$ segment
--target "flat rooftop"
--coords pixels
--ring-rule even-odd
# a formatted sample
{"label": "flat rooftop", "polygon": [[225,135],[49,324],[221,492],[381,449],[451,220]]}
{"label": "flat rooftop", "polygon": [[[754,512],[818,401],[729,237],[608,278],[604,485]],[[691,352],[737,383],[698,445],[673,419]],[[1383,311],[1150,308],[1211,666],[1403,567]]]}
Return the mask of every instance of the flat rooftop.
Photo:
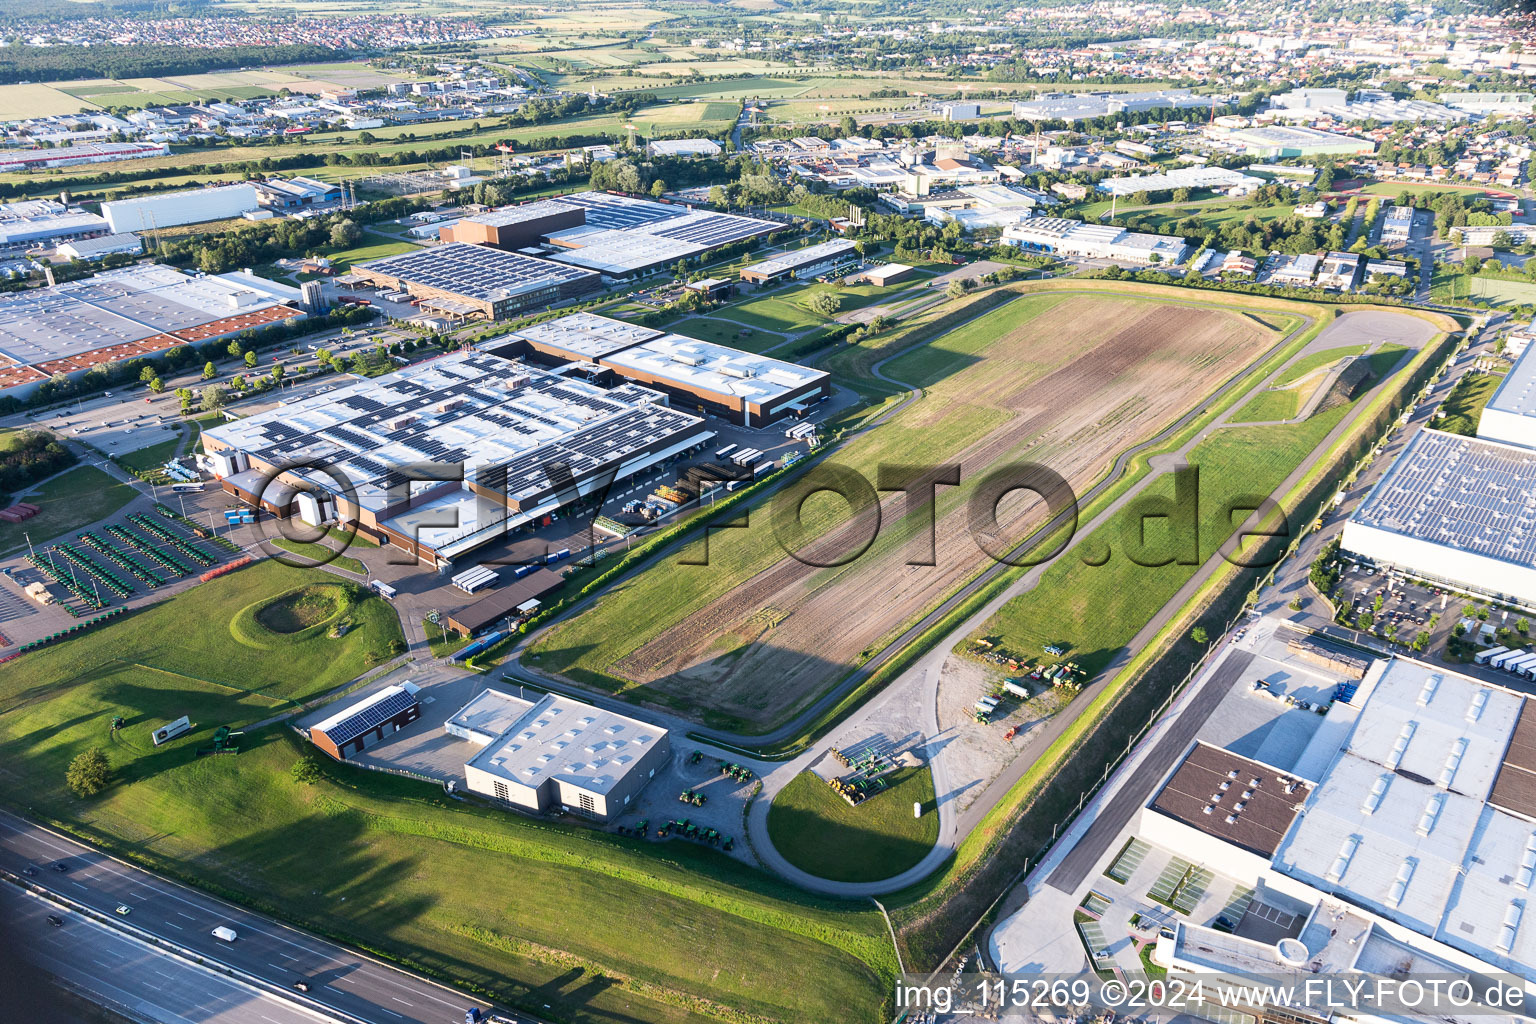
{"label": "flat rooftop", "polygon": [[541,289],[572,282],[591,276],[591,272],[583,269],[473,243],[451,243],[446,245],[404,253],[356,265],[353,271],[383,275],[410,285],[430,288],[482,302],[496,302]]}
{"label": "flat rooftop", "polygon": [[653,748],[667,733],[666,729],[559,695],[547,694],[517,718],[510,727],[473,757],[469,764],[492,775],[534,789],[553,778],[595,793],[608,793],[645,752]]}
{"label": "flat rooftop", "polygon": [[693,388],[701,388],[756,404],[765,404],[795,389],[827,378],[827,372],[674,334],[653,339],[604,358],[603,363],[620,371],[633,370]]}
{"label": "flat rooftop", "polygon": [[1412,439],[1354,512],[1349,522],[1527,567],[1536,567],[1536,452],[1511,445],[1423,428]]}
{"label": "flat rooftop", "polygon": [[[340,470],[353,493],[342,496],[376,512],[402,501],[406,490],[400,467],[420,463],[463,464],[465,479],[521,502],[537,500],[551,491],[550,466],[563,463],[578,481],[606,466],[620,466],[658,444],[683,441],[702,431],[702,419],[667,407],[661,394],[633,384],[607,389],[481,351],[454,354],[287,404],[210,429],[207,437],[269,466],[326,465]],[[342,485],[322,471],[302,468],[293,473],[327,491],[340,494]],[[437,486],[430,481],[411,482],[412,496]]]}
{"label": "flat rooftop", "polygon": [[752,272],[768,275],[790,272],[800,267],[818,264],[856,251],[854,242],[837,239],[786,252],[749,267]]}
{"label": "flat rooftop", "polygon": [[1528,346],[1516,360],[1489,400],[1485,408],[1521,417],[1536,417],[1536,354],[1536,347]]}
{"label": "flat rooftop", "polygon": [[560,197],[559,203],[586,209],[585,226],[548,234],[549,241],[565,250],[551,255],[551,259],[615,276],[635,273],[713,250],[726,244],[772,233],[784,227],[778,222],[712,211],[697,211],[681,206],[592,191]]}
{"label": "flat rooftop", "polygon": [[492,741],[513,726],[534,706],[534,702],[500,691],[486,688],[446,721],[445,728],[462,730],[470,734],[470,742],[482,746]]}
{"label": "flat rooftop", "polygon": [[[1276,869],[1428,935],[1437,934],[1467,870],[1473,842],[1490,814],[1503,814],[1485,803],[1523,702],[1519,694],[1413,661],[1395,659],[1382,665],[1342,753],[1336,758],[1273,859]],[[1444,941],[1460,945],[1460,938],[1449,935]]]}
{"label": "flat rooftop", "polygon": [[1201,742],[1186,757],[1153,800],[1152,808],[1189,826],[1264,857],[1272,856],[1311,790],[1310,784],[1262,763]]}
{"label": "flat rooftop", "polygon": [[559,349],[581,359],[595,362],[602,357],[661,336],[664,332],[587,312],[582,312],[518,329],[513,336]]}
{"label": "flat rooftop", "polygon": [[[0,296],[0,356],[19,364],[37,364],[47,372],[85,367],[104,360],[92,357],[95,352],[111,351],[111,358],[132,358],[179,344],[303,314],[283,303],[297,300],[299,290],[239,274],[192,277],[168,266],[145,264],[108,271],[62,285]],[[52,366],[59,361],[71,361],[69,366]]]}
{"label": "flat rooftop", "polygon": [[503,227],[558,214],[568,213],[581,209],[576,205],[551,199],[547,199],[486,212],[464,218],[468,222],[497,227]]}

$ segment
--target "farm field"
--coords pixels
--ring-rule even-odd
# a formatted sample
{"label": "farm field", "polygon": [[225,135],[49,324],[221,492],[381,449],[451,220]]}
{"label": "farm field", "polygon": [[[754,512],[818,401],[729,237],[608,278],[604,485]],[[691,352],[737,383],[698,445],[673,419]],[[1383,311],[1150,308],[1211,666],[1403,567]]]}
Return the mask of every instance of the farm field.
{"label": "farm field", "polygon": [[[647,137],[688,129],[726,131],[735,121],[738,110],[736,104],[701,101],[640,106],[628,119],[615,112],[580,116],[546,124],[508,129],[486,119],[477,130],[473,121],[452,121],[374,130],[374,143],[362,142],[359,132],[330,132],[308,137],[302,152],[311,155],[374,153],[397,154],[456,146],[491,145],[503,141],[526,143],[538,139],[596,136],[622,138],[625,124],[634,124],[639,135]],[[146,172],[142,182],[130,179],[114,183],[104,191],[118,191],[136,183],[151,182],[157,185],[242,180],[246,174],[240,171],[212,174],[205,172],[163,177],[152,172],[185,167],[188,163],[239,163],[295,154],[297,147],[235,146],[181,152],[109,165],[114,172]],[[376,167],[333,165],[305,169],[303,173],[330,180],[440,167],[442,160]],[[73,177],[82,172],[79,166],[49,171],[0,173],[0,182],[32,184],[31,194],[41,195],[57,190],[47,183],[51,177]]]}
{"label": "farm field", "polygon": [[[0,675],[0,800],[57,823],[111,850],[314,929],[411,961],[531,1010],[586,1024],[632,1019],[680,1024],[727,1020],[832,1020],[875,1023],[882,1015],[895,958],[877,911],[819,900],[705,847],[679,842],[647,843],[446,800],[438,786],[324,762],[315,782],[297,781],[290,769],[309,749],[280,725],[250,727],[291,705],[286,698],[328,690],[367,669],[363,653],[399,627],[383,600],[367,596],[348,610],[357,626],[339,640],[324,637],[332,584],[313,573],[263,562],[26,657],[25,669]],[[112,761],[117,782],[99,797],[81,801],[64,788],[65,767],[75,753],[100,744]],[[234,664],[230,620],[255,603],[270,647],[247,647]],[[195,758],[221,723],[242,731],[239,756]],[[149,729],[184,714],[193,718],[194,732],[159,748],[150,743]],[[236,668],[242,680],[289,680],[262,693],[228,678]],[[572,902],[606,908],[603,914],[572,917]],[[125,729],[108,733],[113,715],[126,717]],[[796,983],[814,971],[816,987]]]}
{"label": "farm field", "polygon": [[[1084,556],[1064,558],[1051,565],[1032,589],[1008,602],[972,638],[989,638],[1013,653],[1040,665],[1071,660],[1095,676],[1233,533],[1236,523],[1228,511],[1240,498],[1271,494],[1357,404],[1367,390],[1401,363],[1405,349],[1387,345],[1368,358],[1373,377],[1353,400],[1328,407],[1295,424],[1221,427],[1191,450],[1188,463],[1199,471],[1194,511],[1199,550],[1194,563],[1180,557],[1155,566],[1178,549],[1167,517],[1137,521],[1147,502],[1174,499],[1174,474],[1166,473],[1149,485],[1143,498],[1127,506],[1114,520],[1101,524],[1083,543]],[[1133,560],[1128,549],[1143,525],[1142,555]],[[1047,643],[1067,649],[1060,658],[1044,653]],[[1103,563],[1088,564],[1103,555]]]}
{"label": "farm field", "polygon": [[[873,482],[878,465],[960,463],[962,485],[939,488],[934,565],[907,565],[926,552],[921,516],[907,515],[901,491],[882,495],[879,530],[861,558],[822,569],[785,554],[764,509],[754,509],[748,529],[713,530],[706,560],[703,541],[694,541],[666,572],[646,572],[621,582],[581,615],[558,624],[537,639],[530,664],[635,699],[698,715],[708,724],[762,732],[804,706],[984,565],[986,558],[967,529],[965,501],[987,468],[1024,458],[1046,464],[1080,490],[1102,475],[1115,453],[1161,428],[1272,345],[1279,333],[1233,310],[1162,303],[1108,289],[1102,294],[1029,293],[887,363],[883,374],[925,392],[888,422],[852,441],[829,462]],[[812,541],[802,554],[822,564],[838,561],[868,536],[872,509],[852,518],[842,500],[821,494],[804,503],[803,522]],[[989,544],[1006,549],[1039,524],[1043,509],[1037,500],[1002,500]]]}
{"label": "farm field", "polygon": [[140,107],[210,100],[241,99],[275,95],[285,87],[292,92],[309,92],[331,85],[347,88],[373,88],[405,77],[358,63],[339,62],[335,64],[302,65],[280,68],[231,71],[156,78],[70,80],[63,82],[0,85],[0,119],[15,119],[50,114],[64,114],[114,107]]}

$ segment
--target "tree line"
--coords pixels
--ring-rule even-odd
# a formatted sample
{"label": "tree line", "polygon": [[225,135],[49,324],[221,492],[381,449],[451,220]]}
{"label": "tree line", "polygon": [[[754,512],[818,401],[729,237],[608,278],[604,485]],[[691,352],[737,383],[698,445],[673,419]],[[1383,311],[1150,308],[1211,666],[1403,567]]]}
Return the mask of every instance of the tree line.
{"label": "tree line", "polygon": [[340,61],[359,55],[312,44],[290,44],[197,49],[168,44],[136,44],[120,46],[34,46],[17,44],[0,46],[0,84],[33,81],[65,81],[101,78],[119,79],[193,74],[251,65],[262,66]]}

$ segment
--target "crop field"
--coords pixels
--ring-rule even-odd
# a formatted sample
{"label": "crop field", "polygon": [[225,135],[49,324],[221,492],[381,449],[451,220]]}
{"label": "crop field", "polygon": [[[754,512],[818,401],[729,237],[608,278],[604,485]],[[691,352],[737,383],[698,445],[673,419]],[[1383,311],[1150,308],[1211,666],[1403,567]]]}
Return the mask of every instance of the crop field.
{"label": "crop field", "polygon": [[[322,632],[337,605],[337,583],[318,573],[262,562],[34,654],[0,674],[0,800],[67,827],[107,848],[307,926],[403,958],[539,1013],[584,1024],[631,1020],[686,1024],[724,1020],[832,1020],[876,1024],[896,964],[878,912],[817,899],[705,847],[679,842],[647,843],[446,800],[438,786],[328,763],[315,783],[299,782],[289,772],[306,748],[281,725],[252,726],[292,706],[286,698],[326,691],[367,670],[366,651],[399,634],[393,611],[378,597],[365,597],[345,608],[355,627],[337,640]],[[75,754],[99,744],[112,761],[116,783],[96,799],[79,800],[64,788],[65,767]],[[221,723],[243,731],[238,757],[194,757]],[[150,729],[185,714],[194,722],[193,732],[159,748],[150,743]],[[255,648],[232,639],[231,620],[265,628],[269,646]],[[605,908],[602,914],[572,916],[573,901]],[[109,732],[113,715],[127,719],[122,731]],[[796,983],[814,970],[817,986]]]}
{"label": "crop field", "polygon": [[[1117,452],[1160,429],[1270,346],[1279,336],[1248,317],[1224,309],[1168,304],[1112,292],[1100,294],[1027,294],[887,363],[882,373],[924,392],[886,423],[857,437],[830,462],[874,482],[880,465],[959,463],[961,486],[939,488],[934,565],[909,565],[927,552],[923,516],[908,515],[899,490],[882,495],[878,532],[861,557],[846,559],[872,531],[873,509],[851,516],[846,502],[825,493],[803,505],[807,561],[788,556],[777,540],[768,509],[752,510],[748,528],[718,530],[687,548],[681,563],[623,581],[583,614],[553,627],[535,644],[536,665],[641,700],[700,715],[708,724],[763,731],[801,708],[984,565],[986,558],[967,526],[966,498],[990,468],[1022,459],[1043,463],[1081,490],[1102,474]],[[1019,493],[1000,502],[988,545],[1006,549],[1041,523],[1043,504]]]}

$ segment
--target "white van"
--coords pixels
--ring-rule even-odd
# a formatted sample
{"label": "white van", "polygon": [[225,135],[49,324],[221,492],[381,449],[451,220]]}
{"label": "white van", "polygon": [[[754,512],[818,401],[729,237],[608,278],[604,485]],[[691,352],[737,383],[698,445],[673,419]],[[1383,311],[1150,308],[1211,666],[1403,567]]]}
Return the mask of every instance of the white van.
{"label": "white van", "polygon": [[219,926],[212,930],[212,935],[219,940],[226,942],[234,942],[237,938],[237,933],[233,929],[226,926]]}

